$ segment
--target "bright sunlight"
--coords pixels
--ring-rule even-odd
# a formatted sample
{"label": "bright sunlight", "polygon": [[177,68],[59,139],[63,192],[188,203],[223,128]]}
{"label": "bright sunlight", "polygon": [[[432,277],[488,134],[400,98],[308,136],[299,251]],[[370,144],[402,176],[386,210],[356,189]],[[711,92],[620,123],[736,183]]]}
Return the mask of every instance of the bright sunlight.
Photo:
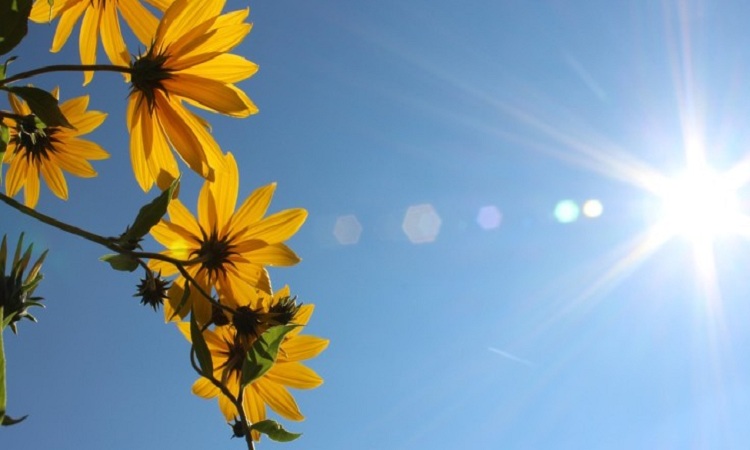
{"label": "bright sunlight", "polygon": [[728,178],[707,167],[688,169],[682,174],[668,181],[660,195],[662,201],[661,224],[670,235],[681,235],[696,243],[710,241],[719,236],[737,232],[741,228],[742,220],[740,204],[735,187],[730,184]]}

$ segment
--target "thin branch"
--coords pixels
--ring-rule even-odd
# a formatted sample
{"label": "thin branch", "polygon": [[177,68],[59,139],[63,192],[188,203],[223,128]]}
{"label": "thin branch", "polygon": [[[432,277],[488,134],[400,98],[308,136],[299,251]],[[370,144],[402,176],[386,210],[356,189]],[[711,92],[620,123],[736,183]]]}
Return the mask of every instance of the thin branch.
{"label": "thin branch", "polygon": [[0,193],[0,201],[5,203],[21,212],[49,225],[78,236],[90,241],[101,245],[111,250],[121,253],[121,249],[108,239],[98,235],[60,221],[37,211],[20,203],[7,195]]}
{"label": "thin branch", "polygon": [[86,71],[105,71],[118,72],[132,74],[133,71],[131,67],[123,66],[100,64],[83,65],[65,64],[55,65],[46,66],[28,71],[18,73],[3,80],[0,80],[0,86],[4,86],[19,80],[33,77],[37,75],[48,73],[57,72],[73,71],[77,72]]}

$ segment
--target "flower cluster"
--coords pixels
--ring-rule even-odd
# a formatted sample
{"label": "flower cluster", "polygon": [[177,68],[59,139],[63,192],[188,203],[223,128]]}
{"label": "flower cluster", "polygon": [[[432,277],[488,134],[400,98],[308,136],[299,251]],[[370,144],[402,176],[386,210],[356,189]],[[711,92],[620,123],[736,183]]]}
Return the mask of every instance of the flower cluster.
{"label": "flower cluster", "polygon": [[[145,276],[136,289],[142,303],[156,310],[162,305],[166,323],[173,324],[192,342],[192,363],[199,376],[192,389],[197,396],[218,399],[220,411],[233,428],[233,434],[247,438],[249,449],[262,433],[287,441],[292,435],[266,419],[266,406],[290,421],[304,419],[288,388],[309,389],[319,386],[323,379],[302,363],[326,349],[328,340],[300,333],[309,321],[315,306],[298,302],[288,286],[273,292],[268,266],[293,266],[301,260],[286,243],[303,225],[308,211],[299,207],[268,214],[276,183],[259,187],[238,205],[240,186],[238,165],[232,153],[223,151],[211,132],[210,124],[196,112],[203,110],[243,119],[258,112],[256,105],[236,84],[253,76],[259,66],[232,52],[251,31],[248,8],[224,13],[225,0],[71,0],[22,0],[20,8],[33,23],[59,20],[50,51],[57,52],[66,44],[76,23],[80,21],[79,46],[81,65],[49,66],[7,77],[8,60],[0,66],[0,90],[7,91],[9,108],[0,111],[0,177],[6,166],[5,193],[0,200],[42,221],[102,245],[116,253],[101,258],[117,270],[144,270]],[[119,72],[130,89],[126,109],[126,125],[130,135],[129,149],[136,182],[144,192],[156,185],[163,194],[141,209],[133,224],[117,238],[99,236],[49,218],[35,210],[39,202],[42,178],[55,196],[67,201],[68,188],[64,172],[81,177],[97,176],[91,162],[110,156],[98,143],[81,138],[100,126],[108,114],[89,109],[89,95],[60,102],[57,87],[49,92],[37,86],[15,84],[21,80],[64,69],[81,71],[86,86],[97,71]],[[33,266],[26,280],[21,276],[30,259],[30,250],[21,256],[17,250],[9,277],[1,273],[0,302],[11,325],[28,314],[28,306],[38,305],[38,298],[30,296],[40,279],[39,270],[44,256]],[[178,196],[177,185],[183,163],[203,180],[194,215]],[[119,24],[122,19],[145,50],[132,57]],[[26,33],[17,35],[0,30],[0,56],[12,48]],[[159,253],[141,251],[141,242],[148,233],[165,248]],[[96,64],[99,39],[111,64]],[[5,269],[6,245],[4,238],[0,250],[0,268]],[[12,199],[23,189],[25,207]]]}

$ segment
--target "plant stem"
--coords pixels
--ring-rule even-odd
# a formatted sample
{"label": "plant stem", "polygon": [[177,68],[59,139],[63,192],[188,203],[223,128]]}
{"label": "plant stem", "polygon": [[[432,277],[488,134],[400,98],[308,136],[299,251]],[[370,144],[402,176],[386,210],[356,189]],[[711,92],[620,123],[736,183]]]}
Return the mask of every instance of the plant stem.
{"label": "plant stem", "polygon": [[0,86],[4,86],[19,80],[33,77],[34,76],[47,73],[69,71],[74,71],[78,72],[83,71],[108,71],[126,73],[132,73],[131,67],[102,64],[83,65],[67,64],[61,64],[59,65],[50,65],[24,72],[17,73],[17,74],[0,81]]}
{"label": "plant stem", "polygon": [[21,212],[49,225],[62,230],[68,233],[76,235],[92,242],[94,242],[114,251],[121,252],[121,250],[108,239],[74,226],[65,223],[32,209],[9,197],[4,194],[0,193],[0,201],[5,203]]}

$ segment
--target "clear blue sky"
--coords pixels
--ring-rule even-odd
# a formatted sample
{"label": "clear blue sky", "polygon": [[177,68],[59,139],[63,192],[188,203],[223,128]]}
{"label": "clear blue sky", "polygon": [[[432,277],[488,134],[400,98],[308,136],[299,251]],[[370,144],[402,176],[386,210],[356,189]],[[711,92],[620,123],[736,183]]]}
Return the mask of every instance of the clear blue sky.
{"label": "clear blue sky", "polygon": [[[354,449],[716,449],[747,448],[750,410],[750,328],[750,247],[745,237],[729,235],[716,241],[712,259],[697,255],[690,241],[678,236],[639,254],[658,214],[659,198],[634,182],[649,169],[669,176],[685,165],[686,135],[701,136],[708,160],[718,170],[728,170],[748,157],[750,40],[747,29],[748,6],[742,2],[640,1],[335,1],[280,1],[252,2],[253,31],[237,51],[261,65],[259,73],[241,85],[260,107],[260,114],[242,121],[208,116],[221,147],[235,154],[241,171],[241,197],[269,181],[279,181],[272,211],[300,205],[311,212],[307,224],[289,243],[304,260],[298,267],[271,270],[274,285],[289,283],[302,301],[317,304],[308,332],[331,339],[330,348],[309,364],[326,379],[321,389],[295,393],[306,420],[286,427],[305,434],[297,443],[277,444],[264,439],[257,448],[349,450]],[[177,331],[132,296],[138,275],[116,272],[97,260],[103,250],[2,207],[0,229],[14,238],[24,229],[39,247],[50,248],[39,293],[49,306],[38,314],[39,324],[21,323],[19,337],[6,336],[10,414],[31,414],[24,424],[0,430],[2,449],[179,449],[243,448],[243,441],[232,440],[216,405],[189,393],[195,376],[188,363],[189,345]],[[109,160],[94,163],[100,177],[90,180],[69,179],[71,200],[62,203],[43,187],[38,210],[103,234],[116,235],[154,192],[143,195],[131,173],[124,116],[127,88],[117,74],[98,74],[86,92],[79,76],[41,77],[36,83],[49,88],[60,83],[64,99],[91,91],[91,107],[109,111],[108,121],[91,136],[113,154]],[[440,222],[433,242],[412,243],[403,230],[404,216],[414,205],[430,205]],[[46,62],[53,27],[34,25],[13,69],[19,70]],[[561,223],[554,207],[566,199],[579,206],[591,198],[601,202],[603,214]],[[356,243],[341,245],[333,232],[340,217],[354,215],[363,230]],[[190,173],[180,194],[184,203],[194,209],[199,180]],[[501,212],[500,226],[476,220],[482,207]],[[77,41],[72,39],[54,62],[77,61]],[[439,221],[427,214],[418,224],[428,233]],[[248,5],[234,0],[231,10]]]}

